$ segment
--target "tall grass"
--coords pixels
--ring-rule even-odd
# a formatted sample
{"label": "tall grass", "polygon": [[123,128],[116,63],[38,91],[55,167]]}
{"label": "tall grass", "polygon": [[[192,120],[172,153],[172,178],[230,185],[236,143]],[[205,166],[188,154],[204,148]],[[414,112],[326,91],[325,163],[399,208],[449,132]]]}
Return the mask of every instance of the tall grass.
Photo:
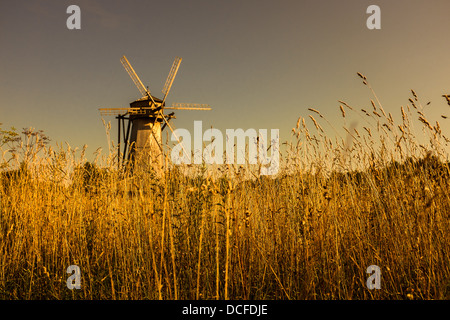
{"label": "tall grass", "polygon": [[[449,181],[450,175],[445,149],[448,140],[441,132],[439,123],[432,125],[427,119],[416,93],[412,90],[413,98],[401,109],[402,121],[394,122],[392,114],[386,114],[376,95],[368,108],[358,109],[343,101],[337,111],[343,117],[344,129],[335,128],[318,110],[310,108],[313,128],[308,128],[304,118],[299,119],[283,156],[283,165],[277,177],[244,178],[242,172],[251,168],[225,167],[223,176],[217,178],[201,166],[195,175],[185,173],[186,168],[174,166],[163,175],[155,175],[152,171],[136,169],[133,173],[118,171],[111,154],[101,167],[101,156],[92,164],[68,146],[53,150],[45,146],[32,148],[21,145],[23,165],[12,171],[2,171],[0,186],[0,298],[5,299],[450,299]],[[74,264],[81,268],[81,290],[70,290],[66,287],[67,267]],[[374,264],[381,268],[381,289],[368,290],[366,268]],[[346,125],[352,115],[364,124],[361,128]],[[3,166],[11,169],[18,160],[7,162],[3,151]],[[327,135],[324,128],[332,128],[333,134]],[[365,76],[358,74],[372,91]]]}

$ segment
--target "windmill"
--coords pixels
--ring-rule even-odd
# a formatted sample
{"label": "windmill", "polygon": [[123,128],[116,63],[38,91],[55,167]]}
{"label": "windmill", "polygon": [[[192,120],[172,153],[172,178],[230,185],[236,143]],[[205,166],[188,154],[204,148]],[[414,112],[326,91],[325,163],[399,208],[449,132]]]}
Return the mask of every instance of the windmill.
{"label": "windmill", "polygon": [[[162,91],[163,95],[163,100],[152,95],[149,89],[145,87],[127,59],[124,55],[120,60],[125,69],[142,95],[142,97],[130,103],[130,108],[99,108],[101,115],[115,115],[118,120],[118,165],[120,166],[122,153],[122,164],[129,163],[143,165],[148,165],[153,163],[162,164],[163,149],[162,146],[162,132],[167,126],[178,140],[169,122],[171,119],[175,118],[174,113],[164,114],[164,109],[175,110],[211,110],[210,106],[206,104],[173,103],[171,107],[166,107],[165,103],[180,65],[182,58],[176,57],[173,63]],[[124,138],[123,150],[121,153],[121,138]]]}

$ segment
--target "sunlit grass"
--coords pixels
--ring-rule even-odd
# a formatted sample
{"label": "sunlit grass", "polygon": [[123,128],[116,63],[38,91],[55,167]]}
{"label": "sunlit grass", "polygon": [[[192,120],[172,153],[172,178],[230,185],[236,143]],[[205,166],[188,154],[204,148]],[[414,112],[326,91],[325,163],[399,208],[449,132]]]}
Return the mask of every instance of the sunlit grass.
{"label": "sunlit grass", "polygon": [[[362,110],[342,101],[336,111],[345,121],[353,114],[361,123],[360,127],[345,127],[345,135],[331,138],[338,130],[315,108],[310,119],[299,118],[283,156],[283,164],[277,177],[243,178],[234,166],[225,167],[223,177],[215,178],[205,169],[199,168],[196,175],[185,175],[183,167],[175,167],[160,176],[136,169],[133,174],[118,171],[112,155],[101,165],[100,157],[92,164],[67,146],[54,151],[32,140],[21,146],[23,166],[15,167],[19,160],[8,161],[4,151],[0,189],[0,298],[5,299],[412,299],[450,299],[449,181],[450,175],[445,149],[448,140],[440,130],[439,123],[430,124],[414,91],[409,105],[401,108],[402,120],[395,123],[391,114],[386,114],[377,98]],[[81,268],[81,290],[70,290],[66,287],[67,267],[74,264]],[[381,268],[381,290],[368,290],[366,268],[374,264]],[[325,130],[328,126],[335,131],[328,137]],[[307,129],[306,120],[312,120],[313,129]],[[414,122],[420,132],[413,131]]]}

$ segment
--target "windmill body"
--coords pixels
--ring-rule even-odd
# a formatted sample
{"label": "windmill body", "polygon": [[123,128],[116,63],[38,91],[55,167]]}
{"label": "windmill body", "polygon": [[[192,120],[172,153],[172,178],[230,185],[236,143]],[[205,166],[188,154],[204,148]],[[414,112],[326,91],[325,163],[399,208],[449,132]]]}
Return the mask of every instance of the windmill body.
{"label": "windmill body", "polygon": [[131,131],[129,139],[130,143],[130,150],[128,154],[128,161],[131,159],[138,161],[140,166],[144,166],[145,164],[154,165],[152,164],[162,165],[162,150],[160,146],[162,145],[161,125],[164,120],[162,115],[157,111],[162,110],[162,100],[161,100],[153,96],[153,101],[149,98],[142,98],[130,103],[130,108],[135,109],[142,110],[142,113],[130,114],[129,117],[129,121],[131,121]]}
{"label": "windmill body", "polygon": [[[148,88],[145,88],[138,76],[125,56],[119,59],[142,95],[142,98],[136,100],[131,103],[129,108],[100,108],[101,115],[115,115],[118,120],[118,165],[127,163],[145,169],[149,167],[157,168],[161,168],[163,163],[162,131],[166,126],[174,133],[169,122],[172,118],[175,118],[174,113],[164,114],[164,109],[187,110],[211,110],[210,105],[200,104],[174,104],[170,107],[165,107],[165,101],[169,92],[178,69],[181,62],[181,58],[176,58],[170,71],[163,90],[164,98],[160,99],[153,96],[150,92]],[[121,151],[121,138],[123,138],[123,151]]]}

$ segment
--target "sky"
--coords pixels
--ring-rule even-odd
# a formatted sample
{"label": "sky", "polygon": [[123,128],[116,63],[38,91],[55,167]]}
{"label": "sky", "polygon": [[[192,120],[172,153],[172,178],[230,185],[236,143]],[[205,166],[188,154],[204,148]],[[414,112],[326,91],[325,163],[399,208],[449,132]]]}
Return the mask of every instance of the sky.
{"label": "sky", "polygon": [[[269,0],[224,0],[105,1],[95,0],[69,1],[53,0],[25,1],[0,1],[0,122],[3,130],[13,126],[19,129],[31,127],[44,131],[54,144],[67,143],[73,148],[87,145],[88,159],[98,147],[108,150],[107,138],[98,107],[126,107],[141,95],[119,61],[122,54],[126,56],[143,82],[155,96],[162,98],[161,91],[175,56],[183,58],[167,101],[168,106],[174,102],[205,103],[212,107],[212,111],[177,111],[173,127],[193,130],[194,119],[203,121],[203,128],[214,127],[224,131],[228,129],[279,129],[281,141],[289,140],[291,132],[299,117],[309,117],[308,108],[318,109],[332,124],[343,125],[338,100],[343,100],[356,108],[370,108],[371,93],[355,73],[360,72],[368,78],[386,112],[401,120],[400,107],[406,105],[414,88],[423,103],[433,102],[424,109],[430,120],[439,120],[444,134],[450,135],[448,123],[440,115],[450,115],[450,108],[441,95],[450,93],[450,20],[448,16],[450,5],[449,0],[370,0]],[[381,30],[369,30],[365,24],[369,16],[366,12],[367,7],[374,4],[381,8]],[[69,30],[65,24],[68,18],[67,7],[74,4],[81,8],[81,30]],[[116,119],[105,116],[112,126],[112,138],[116,140]]]}

